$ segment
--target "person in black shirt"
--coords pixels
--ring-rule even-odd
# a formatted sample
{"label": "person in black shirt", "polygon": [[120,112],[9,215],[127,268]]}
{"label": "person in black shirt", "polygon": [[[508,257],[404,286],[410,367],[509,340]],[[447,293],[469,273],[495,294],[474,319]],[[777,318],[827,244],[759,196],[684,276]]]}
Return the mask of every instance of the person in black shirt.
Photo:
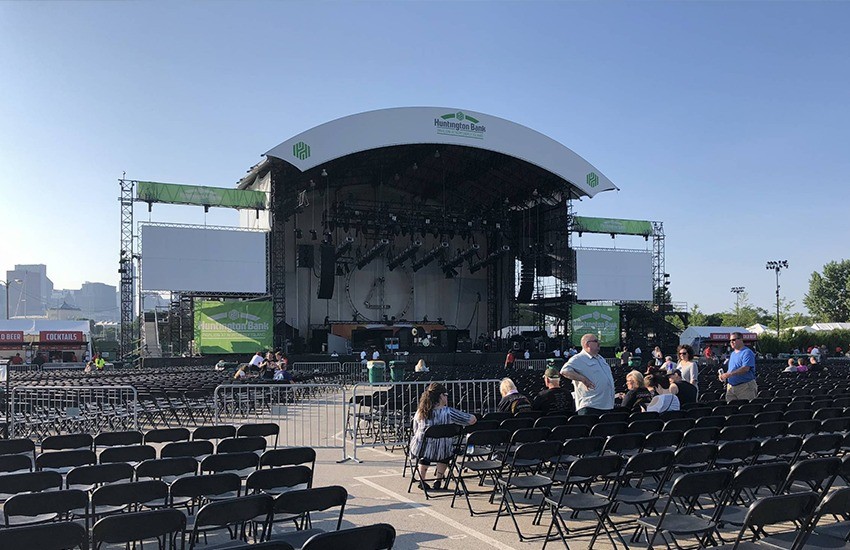
{"label": "person in black shirt", "polygon": [[544,379],[545,389],[541,390],[534,400],[532,405],[532,409],[541,411],[545,414],[558,413],[566,413],[573,410],[573,400],[569,392],[560,386],[561,377],[558,369],[549,366],[544,373]]}
{"label": "person in black shirt", "polygon": [[520,393],[512,379],[508,378],[501,379],[499,390],[502,398],[497,406],[497,410],[501,412],[508,412],[515,414],[522,411],[531,409],[531,402],[526,396]]}
{"label": "person in black shirt", "polygon": [[641,410],[641,406],[651,402],[652,396],[648,389],[644,385],[644,377],[638,370],[633,370],[626,375],[626,385],[628,390],[625,394],[621,394],[622,401],[620,406],[624,409],[637,412]]}
{"label": "person in black shirt", "polygon": [[678,396],[680,404],[684,405],[697,402],[698,391],[696,387],[682,378],[681,371],[677,369],[669,374],[670,388],[670,392]]}

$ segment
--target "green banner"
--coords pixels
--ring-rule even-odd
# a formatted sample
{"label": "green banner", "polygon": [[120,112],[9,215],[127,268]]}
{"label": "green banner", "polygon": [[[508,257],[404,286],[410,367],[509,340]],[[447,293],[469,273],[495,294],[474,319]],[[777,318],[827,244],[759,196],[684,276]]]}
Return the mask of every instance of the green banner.
{"label": "green banner", "polygon": [[262,191],[234,189],[139,181],[137,185],[137,200],[151,203],[155,202],[161,203],[195,205],[202,206],[261,210],[266,208],[266,194]]}
{"label": "green banner", "polygon": [[572,304],[570,322],[571,330],[571,343],[575,346],[581,346],[581,338],[584,334],[591,333],[597,335],[602,347],[620,347],[620,306],[597,306]]}
{"label": "green banner", "polygon": [[573,219],[572,231],[577,232],[649,236],[653,234],[652,224],[648,221],[589,217],[575,216]]}
{"label": "green banner", "polygon": [[273,343],[273,310],[271,301],[256,302],[236,301],[210,301],[196,300],[194,304],[194,332],[195,346],[202,354],[235,353],[252,353],[262,349],[270,349]]}

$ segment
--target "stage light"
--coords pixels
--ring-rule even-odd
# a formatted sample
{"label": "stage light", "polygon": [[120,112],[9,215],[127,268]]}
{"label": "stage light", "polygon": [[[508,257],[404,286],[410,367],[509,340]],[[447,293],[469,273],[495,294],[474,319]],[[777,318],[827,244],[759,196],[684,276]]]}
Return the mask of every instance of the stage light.
{"label": "stage light", "polygon": [[303,232],[300,228],[296,228],[294,232],[297,239],[301,239],[303,236]]}
{"label": "stage light", "polygon": [[419,249],[422,245],[422,241],[416,240],[409,246],[399,254],[393,258],[389,260],[388,265],[389,270],[391,271],[403,264],[403,262],[412,257]]}
{"label": "stage light", "polygon": [[352,247],[354,240],[351,236],[345,238],[344,242],[336,249],[335,256],[337,260],[342,256],[349,252]]}
{"label": "stage light", "polygon": [[415,272],[424,267],[434,260],[437,257],[445,253],[445,252],[449,247],[449,243],[445,242],[441,242],[439,245],[427,253],[421,258],[411,264],[411,269]]}
{"label": "stage light", "polygon": [[389,244],[389,240],[385,239],[382,239],[377,243],[362,257],[357,261],[356,265],[358,269],[361,269],[367,265],[379,255]]}
{"label": "stage light", "polygon": [[310,229],[309,231],[311,235],[311,240],[315,241],[316,240],[318,239],[317,235],[317,231],[314,229]]}

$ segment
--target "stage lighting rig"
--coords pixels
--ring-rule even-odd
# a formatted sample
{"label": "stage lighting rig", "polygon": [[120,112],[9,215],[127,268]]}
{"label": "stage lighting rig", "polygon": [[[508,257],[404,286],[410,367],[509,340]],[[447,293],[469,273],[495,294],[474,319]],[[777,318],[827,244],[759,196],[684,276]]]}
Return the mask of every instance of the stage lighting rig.
{"label": "stage lighting rig", "polygon": [[479,245],[473,243],[468,249],[457,254],[453,259],[442,265],[442,268],[447,278],[451,278],[457,275],[455,268],[460,266],[465,260],[476,254],[480,247]]}
{"label": "stage lighting rig", "polygon": [[403,262],[412,257],[418,251],[422,244],[421,240],[414,240],[409,246],[398,255],[388,261],[388,269],[391,271],[403,264]]}
{"label": "stage lighting rig", "polygon": [[427,265],[440,255],[444,254],[449,247],[449,242],[441,242],[439,245],[427,253],[420,259],[412,263],[411,269],[415,272]]}
{"label": "stage lighting rig", "polygon": [[469,270],[470,274],[474,274],[481,269],[491,264],[495,263],[498,258],[502,256],[510,250],[510,247],[507,245],[503,245],[500,249],[490,253],[488,256],[481,260],[470,265]]}
{"label": "stage lighting rig", "polygon": [[344,241],[336,250],[335,254],[335,258],[338,259],[349,252],[353,246],[354,238],[348,235],[344,240]]}
{"label": "stage lighting rig", "polygon": [[381,252],[389,246],[390,241],[386,239],[381,239],[368,251],[356,263],[356,268],[361,269],[367,265],[373,260],[380,255]]}

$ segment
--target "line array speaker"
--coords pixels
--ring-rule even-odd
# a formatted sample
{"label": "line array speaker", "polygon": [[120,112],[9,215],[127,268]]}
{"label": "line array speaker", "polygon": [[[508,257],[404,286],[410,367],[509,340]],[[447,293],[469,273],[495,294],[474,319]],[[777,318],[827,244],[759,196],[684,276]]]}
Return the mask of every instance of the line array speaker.
{"label": "line array speaker", "polygon": [[335,273],[336,251],[334,245],[330,244],[322,244],[320,248],[320,278],[317,299],[330,299],[333,297],[335,281]]}

